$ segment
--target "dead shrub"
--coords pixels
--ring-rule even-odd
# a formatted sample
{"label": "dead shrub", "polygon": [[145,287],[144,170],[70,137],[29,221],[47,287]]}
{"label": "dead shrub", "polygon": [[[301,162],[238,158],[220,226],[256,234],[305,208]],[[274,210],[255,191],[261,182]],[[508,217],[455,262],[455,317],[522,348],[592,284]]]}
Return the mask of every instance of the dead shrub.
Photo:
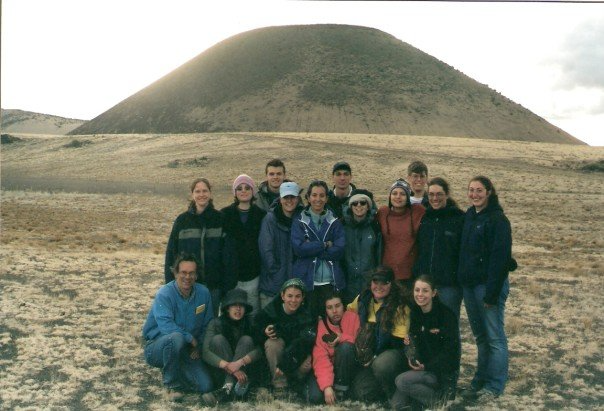
{"label": "dead shrub", "polygon": [[516,317],[512,317],[507,320],[506,324],[506,328],[509,334],[511,335],[515,335],[520,334],[521,331],[524,327],[523,320],[522,322],[521,318]]}
{"label": "dead shrub", "polygon": [[62,146],[62,147],[67,148],[80,148],[93,143],[89,140],[81,140],[75,139],[70,142]]}

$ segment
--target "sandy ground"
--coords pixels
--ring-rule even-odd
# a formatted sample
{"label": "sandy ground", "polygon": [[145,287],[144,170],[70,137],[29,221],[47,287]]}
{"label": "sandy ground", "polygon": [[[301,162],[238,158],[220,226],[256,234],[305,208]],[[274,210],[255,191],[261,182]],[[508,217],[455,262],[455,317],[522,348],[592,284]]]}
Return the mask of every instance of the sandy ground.
{"label": "sandy ground", "polygon": [[[466,204],[463,194],[469,177],[482,172],[493,178],[514,231],[514,254],[521,267],[511,275],[512,289],[506,310],[510,355],[510,380],[505,394],[494,403],[492,409],[601,409],[604,405],[604,373],[602,325],[604,181],[601,174],[585,173],[567,168],[579,162],[604,159],[604,149],[542,144],[391,136],[271,134],[232,134],[224,135],[176,135],[83,136],[78,139],[92,142],[80,148],[71,148],[72,137],[26,138],[24,142],[2,146],[2,163],[0,281],[0,408],[5,409],[158,409],[171,407],[162,396],[160,372],[144,365],[139,332],[154,294],[163,281],[163,251],[174,217],[186,208],[187,185],[194,177],[207,176],[214,185],[215,203],[220,207],[230,203],[229,184],[242,171],[261,181],[265,162],[274,156],[285,159],[289,177],[305,185],[313,178],[328,179],[332,164],[346,158],[352,164],[355,184],[374,190],[379,204],[385,204],[387,188],[395,178],[403,176],[406,165],[417,157],[427,162],[432,176],[441,175],[449,180],[459,203]],[[465,315],[461,316],[463,349],[461,384],[467,383],[473,373],[476,353]],[[304,404],[275,401],[262,393],[252,405],[258,409],[303,409]],[[196,396],[189,396],[179,409],[200,409]],[[357,403],[346,403],[333,409],[372,409]],[[230,409],[249,409],[249,404],[231,404]],[[453,409],[479,409],[455,402]]]}

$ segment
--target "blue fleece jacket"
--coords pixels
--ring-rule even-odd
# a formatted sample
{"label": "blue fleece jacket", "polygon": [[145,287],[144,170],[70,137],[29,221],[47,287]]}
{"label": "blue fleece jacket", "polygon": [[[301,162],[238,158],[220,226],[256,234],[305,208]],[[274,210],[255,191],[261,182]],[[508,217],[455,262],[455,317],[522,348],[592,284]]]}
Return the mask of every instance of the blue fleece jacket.
{"label": "blue fleece jacket", "polygon": [[[339,220],[335,218],[330,210],[326,210],[323,222],[319,230],[312,221],[309,212],[305,210],[294,218],[291,230],[291,235],[294,254],[298,257],[295,261],[293,267],[293,277],[302,279],[307,290],[313,290],[315,270],[318,263],[326,262],[332,271],[334,287],[342,291],[346,285],[344,275],[340,265],[340,260],[344,257],[345,241],[345,235],[342,225]],[[325,242],[332,241],[331,247],[325,249]]]}
{"label": "blue fleece jacket", "polygon": [[185,299],[179,291],[175,280],[161,287],[157,293],[142,330],[145,340],[150,341],[160,336],[167,335],[177,332],[182,334],[187,342],[191,342],[194,337],[201,345],[208,324],[213,317],[213,310],[209,290],[203,285],[196,283],[190,296]]}

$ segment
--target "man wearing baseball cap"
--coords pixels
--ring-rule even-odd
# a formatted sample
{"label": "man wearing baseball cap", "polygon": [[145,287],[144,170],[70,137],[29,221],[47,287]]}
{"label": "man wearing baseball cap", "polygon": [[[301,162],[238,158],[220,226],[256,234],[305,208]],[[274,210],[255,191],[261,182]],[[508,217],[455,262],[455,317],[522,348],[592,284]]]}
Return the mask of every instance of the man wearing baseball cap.
{"label": "man wearing baseball cap", "polygon": [[351,183],[352,177],[352,172],[349,163],[343,161],[339,161],[332,167],[332,176],[334,185],[328,194],[328,206],[337,218],[342,218],[343,214],[343,207],[347,202],[353,191],[356,187]]}

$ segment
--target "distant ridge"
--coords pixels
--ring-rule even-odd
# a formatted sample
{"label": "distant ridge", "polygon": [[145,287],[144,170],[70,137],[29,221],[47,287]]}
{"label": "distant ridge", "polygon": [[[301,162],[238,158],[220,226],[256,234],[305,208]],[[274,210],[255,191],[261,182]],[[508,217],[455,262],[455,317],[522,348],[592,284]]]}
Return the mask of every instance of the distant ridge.
{"label": "distant ridge", "polygon": [[56,135],[64,135],[85,123],[85,120],[71,119],[58,116],[14,109],[1,109],[0,120],[0,127],[3,133],[47,134]]}
{"label": "distant ridge", "polygon": [[381,31],[372,28],[342,25],[308,25],[261,28],[240,34],[219,43],[152,84],[74,130],[69,134],[122,133],[180,133],[238,131],[325,132],[397,134],[436,136],[450,136],[576,144],[583,143],[535,114],[433,57]]}

